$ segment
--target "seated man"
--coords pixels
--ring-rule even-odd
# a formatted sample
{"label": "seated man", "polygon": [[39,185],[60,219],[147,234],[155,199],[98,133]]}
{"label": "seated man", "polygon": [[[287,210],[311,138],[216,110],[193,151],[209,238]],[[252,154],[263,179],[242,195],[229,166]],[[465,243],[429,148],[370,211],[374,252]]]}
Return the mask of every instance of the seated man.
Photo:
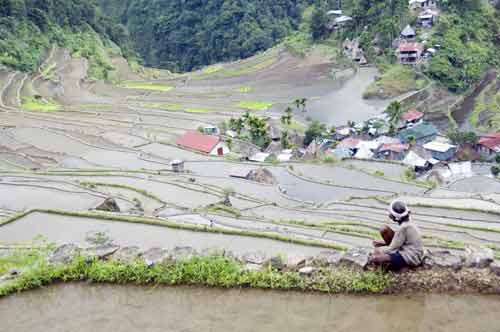
{"label": "seated man", "polygon": [[424,254],[422,239],[418,228],[410,222],[410,212],[406,204],[402,201],[395,200],[391,203],[389,209],[389,218],[400,225],[399,229],[395,232],[387,225],[382,226],[380,231],[383,241],[374,240],[373,244],[375,248],[372,254],[372,262],[376,264],[386,266],[391,270],[399,270],[406,267],[415,267],[421,265]]}

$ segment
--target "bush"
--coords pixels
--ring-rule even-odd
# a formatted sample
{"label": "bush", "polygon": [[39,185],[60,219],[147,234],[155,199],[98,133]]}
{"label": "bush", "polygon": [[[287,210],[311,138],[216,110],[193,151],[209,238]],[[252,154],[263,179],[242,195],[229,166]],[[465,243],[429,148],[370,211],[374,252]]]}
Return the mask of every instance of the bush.
{"label": "bush", "polygon": [[495,166],[497,165],[491,167],[491,171],[492,175],[496,176],[495,177],[499,175],[500,173],[500,166]]}

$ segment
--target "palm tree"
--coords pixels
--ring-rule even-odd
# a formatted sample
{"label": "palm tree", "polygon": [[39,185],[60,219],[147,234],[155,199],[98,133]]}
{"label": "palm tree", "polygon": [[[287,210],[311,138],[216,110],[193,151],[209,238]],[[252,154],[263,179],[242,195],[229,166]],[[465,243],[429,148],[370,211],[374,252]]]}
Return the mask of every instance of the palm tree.
{"label": "palm tree", "polygon": [[393,101],[386,109],[384,112],[389,118],[389,122],[392,124],[396,124],[400,118],[402,111],[401,103],[397,101]]}
{"label": "palm tree", "polygon": [[285,114],[281,116],[281,123],[284,125],[291,125],[292,121],[292,109],[289,107],[287,107],[286,111],[285,109]]}
{"label": "palm tree", "polygon": [[301,99],[296,99],[295,98],[294,103],[297,109],[299,109],[302,103]]}
{"label": "palm tree", "polygon": [[307,100],[306,98],[302,98],[300,101],[300,103],[302,107],[302,111],[305,112],[306,110],[306,104]]}

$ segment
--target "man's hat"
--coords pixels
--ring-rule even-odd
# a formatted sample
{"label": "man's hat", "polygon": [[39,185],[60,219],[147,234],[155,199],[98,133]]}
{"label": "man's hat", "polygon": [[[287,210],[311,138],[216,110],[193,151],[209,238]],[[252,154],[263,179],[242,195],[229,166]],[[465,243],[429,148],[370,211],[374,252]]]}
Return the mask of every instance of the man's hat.
{"label": "man's hat", "polygon": [[407,217],[408,216],[410,212],[408,208],[406,203],[400,200],[395,200],[390,204],[389,208],[389,212],[395,221],[400,221]]}

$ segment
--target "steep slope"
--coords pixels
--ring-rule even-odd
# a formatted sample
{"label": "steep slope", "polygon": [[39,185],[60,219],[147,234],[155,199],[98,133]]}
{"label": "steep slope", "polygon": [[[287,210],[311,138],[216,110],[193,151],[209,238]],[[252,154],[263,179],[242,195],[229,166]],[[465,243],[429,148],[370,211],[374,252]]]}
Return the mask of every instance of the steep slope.
{"label": "steep slope", "polygon": [[41,62],[43,57],[54,43],[67,47],[71,50],[74,55],[88,58],[90,63],[89,75],[96,79],[106,78],[110,65],[103,53],[102,48],[116,48],[115,43],[121,46],[124,51],[128,53],[126,29],[103,16],[99,9],[93,1],[76,0],[0,0],[0,63],[21,71],[35,71]]}
{"label": "steep slope", "polygon": [[312,2],[305,0],[237,0],[220,0],[198,1],[166,0],[153,1],[147,0],[100,0],[100,4],[104,11],[127,26],[138,51],[147,65],[165,68],[177,71],[188,71],[203,65],[249,57],[259,51],[267,49],[297,28],[300,18],[303,5]]}

